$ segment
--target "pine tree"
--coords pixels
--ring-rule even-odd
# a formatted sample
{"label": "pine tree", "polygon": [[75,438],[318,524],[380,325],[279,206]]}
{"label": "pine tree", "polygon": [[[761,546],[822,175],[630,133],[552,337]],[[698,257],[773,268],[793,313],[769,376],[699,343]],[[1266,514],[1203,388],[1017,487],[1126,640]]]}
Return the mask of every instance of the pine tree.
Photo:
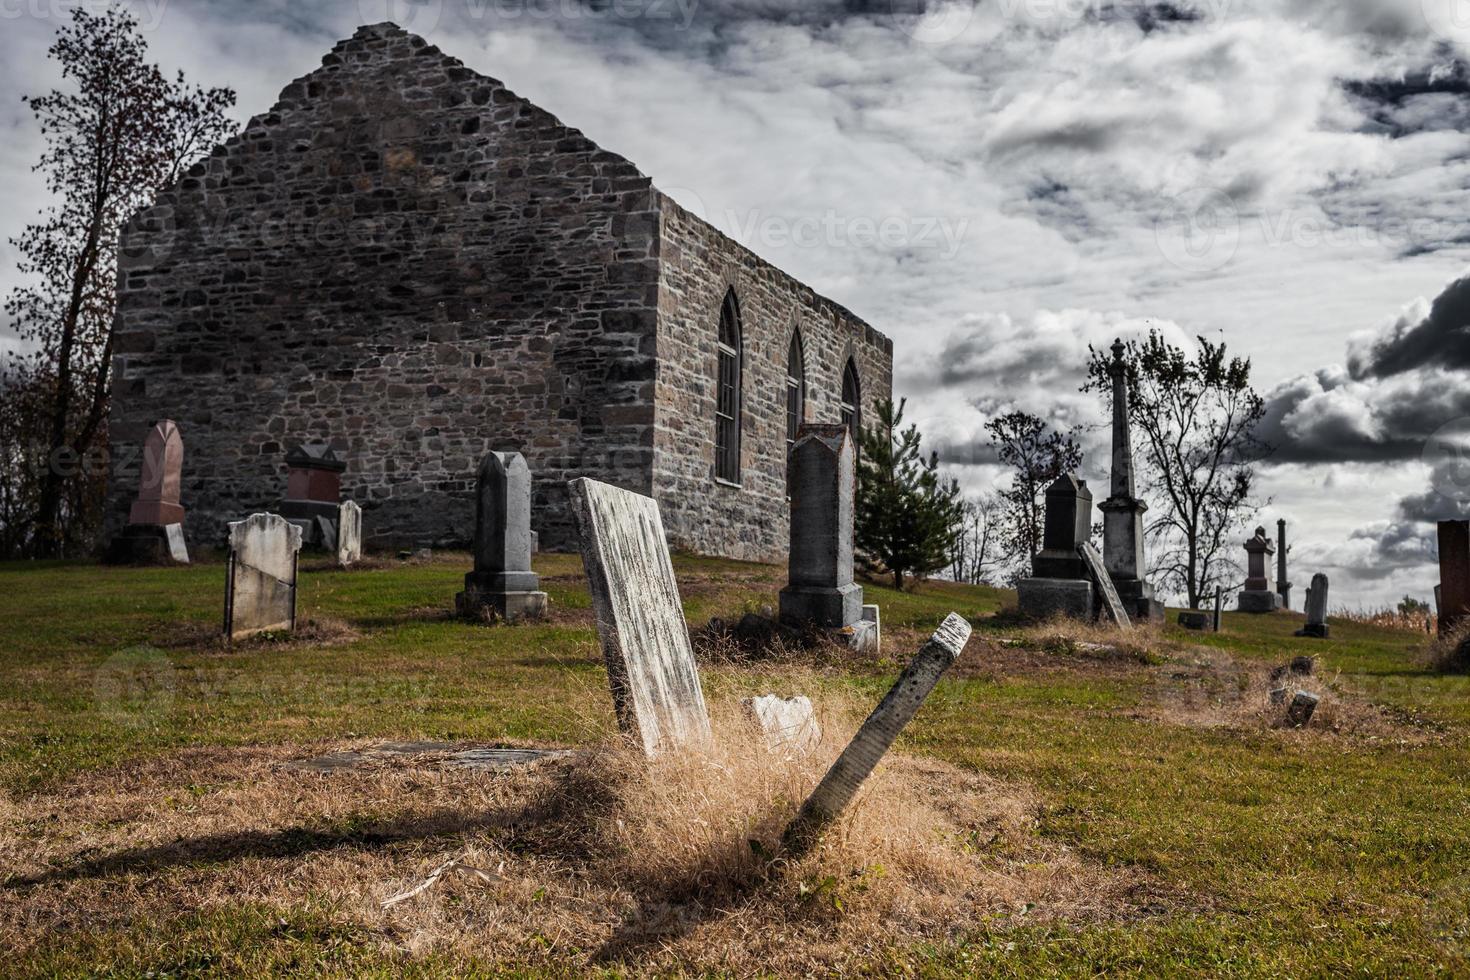
{"label": "pine tree", "polygon": [[893,574],[895,586],[903,590],[907,576],[922,577],[950,565],[963,526],[964,512],[958,483],[939,478],[937,453],[924,458],[917,426],[902,427],[906,399],[896,406],[888,399],[877,405],[877,423],[862,433],[856,505],[856,550],[870,569]]}

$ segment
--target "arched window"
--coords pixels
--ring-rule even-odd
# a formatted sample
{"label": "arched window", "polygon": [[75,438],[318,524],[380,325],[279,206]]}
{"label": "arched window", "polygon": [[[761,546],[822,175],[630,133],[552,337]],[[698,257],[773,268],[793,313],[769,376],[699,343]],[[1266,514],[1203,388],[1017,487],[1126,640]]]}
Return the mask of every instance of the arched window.
{"label": "arched window", "polygon": [[841,419],[843,424],[848,426],[855,444],[860,442],[861,422],[861,386],[856,364],[850,358],[843,373],[841,404]]}
{"label": "arched window", "polygon": [[737,484],[740,477],[742,342],[738,303],[732,288],[726,295],[720,314],[718,351],[716,425],[716,451],[715,474],[718,479]]}
{"label": "arched window", "polygon": [[800,333],[794,330],[788,354],[786,389],[787,443],[788,455],[794,447],[800,427],[805,418],[806,385],[804,355]]}

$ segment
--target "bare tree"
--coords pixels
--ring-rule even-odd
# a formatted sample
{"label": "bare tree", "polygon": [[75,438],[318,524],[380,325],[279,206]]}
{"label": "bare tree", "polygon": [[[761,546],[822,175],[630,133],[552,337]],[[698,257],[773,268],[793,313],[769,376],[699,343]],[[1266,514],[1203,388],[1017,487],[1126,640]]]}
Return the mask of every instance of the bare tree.
{"label": "bare tree", "polygon": [[951,573],[955,581],[976,584],[992,584],[992,580],[1004,567],[1008,559],[1001,546],[1002,500],[998,494],[986,493],[979,497],[966,500],[963,505],[964,523],[956,545]]}
{"label": "bare tree", "polygon": [[1080,468],[1082,457],[1080,446],[1071,435],[1052,431],[1041,418],[1020,411],[1015,411],[991,420],[986,426],[991,435],[1001,462],[1013,469],[1011,488],[1002,493],[1000,545],[1007,560],[1014,564],[1027,561],[1040,547],[1044,517],[1042,493],[1057,477]]}
{"label": "bare tree", "polygon": [[100,496],[100,480],[86,492],[78,492],[79,477],[91,470],[78,462],[104,439],[116,293],[116,243],[121,224],[179,176],[183,167],[225,136],[231,127],[223,112],[236,100],[231,89],[188,86],[181,73],[171,82],[147,57],[147,47],[134,16],[119,6],[94,14],[80,5],[58,32],[49,54],[60,66],[66,88],[24,98],[38,122],[46,145],[37,167],[56,201],[12,243],[20,252],[19,270],[28,281],[9,296],[4,309],[35,350],[29,358],[11,363],[11,382],[44,391],[43,429],[46,453],[30,524],[28,550],[41,556],[58,554],[84,531],[86,508]]}
{"label": "bare tree", "polygon": [[[1155,515],[1147,530],[1156,543],[1152,567],[1165,586],[1185,594],[1191,607],[1196,608],[1237,564],[1231,558],[1236,536],[1259,505],[1253,498],[1256,464],[1272,450],[1252,433],[1265,414],[1265,402],[1250,384],[1251,360],[1228,357],[1225,343],[1213,344],[1201,337],[1193,352],[1167,344],[1155,330],[1141,343],[1133,341],[1123,345],[1131,425],[1144,436],[1141,448]],[[1098,392],[1111,405],[1110,352],[1090,348],[1088,379],[1082,390]]]}

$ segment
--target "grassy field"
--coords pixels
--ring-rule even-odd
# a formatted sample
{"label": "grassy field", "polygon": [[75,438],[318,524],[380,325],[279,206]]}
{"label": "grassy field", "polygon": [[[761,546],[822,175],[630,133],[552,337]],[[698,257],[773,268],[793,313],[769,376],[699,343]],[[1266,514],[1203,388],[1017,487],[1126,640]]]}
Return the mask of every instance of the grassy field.
{"label": "grassy field", "polygon": [[[303,565],[300,635],[224,648],[218,640],[224,566],[147,570],[59,564],[0,565],[0,929],[5,975],[365,975],[800,970],[935,975],[1470,975],[1470,684],[1419,667],[1423,636],[1333,620],[1330,641],[1293,638],[1297,616],[1227,616],[1221,635],[1187,634],[1172,625],[1113,643],[1102,631],[1016,624],[1003,591],[928,582],[907,595],[869,584],[868,598],[884,606],[885,656],[856,662],[825,653],[739,660],[720,644],[702,646],[705,693],[717,712],[749,692],[802,693],[852,711],[874,703],[925,635],[952,609],[977,627],[969,648],[900,742],[903,757],[863,803],[930,835],[929,813],[949,814],[920,858],[875,830],[854,829],[845,856],[855,871],[784,882],[769,869],[735,882],[714,864],[640,878],[639,865],[599,865],[598,846],[559,824],[578,797],[554,776],[463,775],[405,765],[325,777],[288,768],[288,761],[389,740],[562,747],[612,744],[615,727],[578,558],[548,554],[537,561],[554,613],[544,625],[513,628],[456,622],[447,614],[468,562],[461,554],[422,563],[383,562],[350,573]],[[694,627],[774,603],[782,570],[702,559],[676,559],[687,616]],[[1308,730],[1286,730],[1265,703],[1266,671],[1300,652],[1319,655],[1313,686],[1327,697]],[[464,873],[387,912],[380,901],[459,853],[499,862],[491,885]],[[653,908],[681,923],[627,943],[630,917]],[[512,802],[550,787],[560,795],[551,809]],[[756,841],[780,822],[755,812],[746,835]],[[661,832],[678,843],[680,814],[663,814]],[[710,785],[750,762],[725,762]]]}

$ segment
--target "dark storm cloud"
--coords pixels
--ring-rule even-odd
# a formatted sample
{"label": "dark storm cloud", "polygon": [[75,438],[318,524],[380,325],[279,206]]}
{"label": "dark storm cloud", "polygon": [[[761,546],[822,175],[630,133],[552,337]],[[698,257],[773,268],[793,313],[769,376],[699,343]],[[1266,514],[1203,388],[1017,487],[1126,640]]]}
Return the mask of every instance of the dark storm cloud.
{"label": "dark storm cloud", "polygon": [[1417,319],[1406,314],[1362,348],[1351,351],[1347,367],[1354,379],[1387,377],[1427,366],[1438,366],[1461,371],[1470,370],[1470,277],[1464,277],[1450,284],[1432,303],[1427,315]]}
{"label": "dark storm cloud", "polygon": [[1356,382],[1340,369],[1327,369],[1283,383],[1267,395],[1267,412],[1256,434],[1275,448],[1270,462],[1387,462],[1422,458],[1428,438],[1447,423],[1470,415],[1470,387],[1463,378],[1440,371],[1411,372],[1388,381]]}

